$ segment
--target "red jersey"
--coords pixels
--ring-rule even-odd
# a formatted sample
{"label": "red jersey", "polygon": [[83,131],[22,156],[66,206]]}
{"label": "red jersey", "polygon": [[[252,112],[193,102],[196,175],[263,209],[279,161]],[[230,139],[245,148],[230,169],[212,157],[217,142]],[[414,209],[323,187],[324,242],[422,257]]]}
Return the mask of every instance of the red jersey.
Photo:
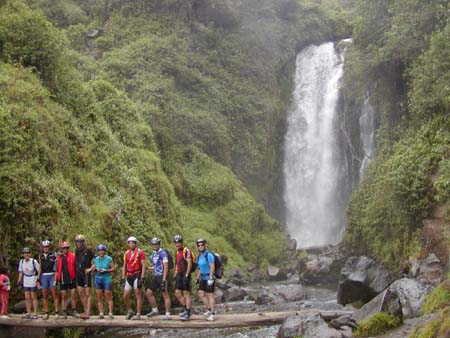
{"label": "red jersey", "polygon": [[176,259],[176,269],[178,273],[183,273],[186,271],[187,267],[187,263],[186,259],[192,259],[192,255],[191,251],[187,248],[186,247],[182,247],[177,250]]}
{"label": "red jersey", "polygon": [[137,274],[142,272],[142,265],[141,261],[146,259],[145,256],[144,251],[138,248],[134,249],[136,250],[127,250],[124,255],[124,260],[126,263],[126,270],[127,276],[129,276]]}

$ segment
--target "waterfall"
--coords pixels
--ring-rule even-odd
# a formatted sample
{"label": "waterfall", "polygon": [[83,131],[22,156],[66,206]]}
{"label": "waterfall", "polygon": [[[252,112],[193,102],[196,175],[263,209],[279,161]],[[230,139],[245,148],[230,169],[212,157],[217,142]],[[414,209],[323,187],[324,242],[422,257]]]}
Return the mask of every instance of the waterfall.
{"label": "waterfall", "polygon": [[338,157],[339,149],[335,124],[340,80],[343,74],[344,49],[337,50],[332,42],[316,46],[310,46],[298,54],[296,61],[295,83],[292,106],[288,112],[284,151],[284,192],[283,196],[286,208],[286,225],[291,236],[296,239],[299,247],[306,247],[337,243],[341,239],[345,224],[345,216],[339,194],[339,180],[341,176]]}
{"label": "waterfall", "polygon": [[362,106],[361,115],[359,119],[359,123],[361,134],[362,145],[363,151],[363,157],[360,168],[359,172],[359,176],[361,179],[367,166],[374,154],[375,142],[375,110],[369,102],[369,97],[367,95]]}

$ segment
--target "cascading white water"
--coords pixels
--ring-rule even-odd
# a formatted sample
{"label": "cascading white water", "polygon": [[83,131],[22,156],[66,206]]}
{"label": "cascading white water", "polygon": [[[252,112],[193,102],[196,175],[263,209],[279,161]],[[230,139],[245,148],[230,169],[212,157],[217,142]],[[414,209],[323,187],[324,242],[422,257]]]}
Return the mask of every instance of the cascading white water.
{"label": "cascading white water", "polygon": [[364,154],[364,156],[360,167],[359,176],[361,179],[363,175],[366,168],[373,156],[375,144],[375,123],[374,119],[375,115],[375,111],[373,107],[369,102],[368,95],[364,101],[362,108],[361,115],[359,119],[359,124],[361,132],[362,145]]}
{"label": "cascading white water", "polygon": [[288,113],[284,153],[284,200],[286,208],[286,222],[290,235],[296,239],[299,247],[306,247],[337,243],[341,239],[345,224],[344,210],[338,200],[338,191],[339,170],[336,155],[338,150],[334,123],[336,114],[340,80],[343,74],[343,61],[345,50],[336,50],[334,44],[330,42],[317,46],[311,46],[305,49],[297,56],[296,65],[295,84],[292,109]]}

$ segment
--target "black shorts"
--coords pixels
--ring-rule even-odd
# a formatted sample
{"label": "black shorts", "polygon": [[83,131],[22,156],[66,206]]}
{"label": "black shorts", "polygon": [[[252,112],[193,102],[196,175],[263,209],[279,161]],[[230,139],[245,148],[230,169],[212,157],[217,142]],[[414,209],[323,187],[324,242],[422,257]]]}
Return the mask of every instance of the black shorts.
{"label": "black shorts", "polygon": [[147,288],[153,291],[155,291],[159,289],[161,289],[161,291],[169,291],[169,284],[166,280],[166,284],[164,288],[162,287],[163,281],[163,277],[161,276],[153,276],[150,280],[147,286]]}
{"label": "black shorts", "polygon": [[187,291],[191,291],[191,275],[188,275],[188,277],[185,276],[185,274],[179,273],[177,273],[175,281],[175,290]]}
{"label": "black shorts", "polygon": [[91,287],[92,285],[92,279],[90,273],[87,274],[83,273],[78,273],[77,271],[76,278],[76,283],[77,287]]}
{"label": "black shorts", "polygon": [[207,293],[214,293],[215,289],[215,286],[216,282],[214,279],[214,283],[210,286],[207,285],[208,280],[202,280],[202,278],[199,282],[199,286],[198,289]]}
{"label": "black shorts", "polygon": [[60,290],[62,291],[66,291],[71,290],[76,288],[76,281],[73,281],[73,282],[66,284],[60,284]]}

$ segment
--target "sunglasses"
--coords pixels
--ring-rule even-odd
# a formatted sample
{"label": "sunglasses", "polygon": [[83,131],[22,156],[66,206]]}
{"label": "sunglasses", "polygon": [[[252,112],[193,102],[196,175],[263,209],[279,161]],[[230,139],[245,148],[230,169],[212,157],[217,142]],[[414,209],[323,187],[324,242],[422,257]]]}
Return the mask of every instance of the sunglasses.
{"label": "sunglasses", "polygon": [[206,245],[204,244],[198,244],[197,247],[204,247]]}

